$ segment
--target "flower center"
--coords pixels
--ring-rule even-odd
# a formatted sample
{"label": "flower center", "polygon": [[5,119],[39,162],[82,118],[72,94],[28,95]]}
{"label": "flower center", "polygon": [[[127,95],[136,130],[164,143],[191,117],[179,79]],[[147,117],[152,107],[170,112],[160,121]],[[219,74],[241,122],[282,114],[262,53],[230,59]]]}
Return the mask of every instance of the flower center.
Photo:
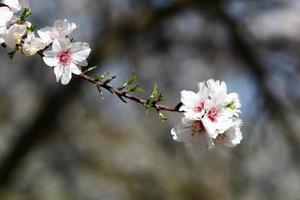
{"label": "flower center", "polygon": [[218,110],[215,108],[213,108],[209,110],[208,113],[208,117],[212,122],[216,122],[217,120],[218,114]]}
{"label": "flower center", "polygon": [[195,120],[197,121],[193,121],[192,126],[192,132],[195,133],[202,133],[205,129],[201,120]]}
{"label": "flower center", "polygon": [[193,109],[195,112],[201,112],[204,108],[204,101],[200,101]]}
{"label": "flower center", "polygon": [[61,64],[65,65],[70,63],[71,61],[71,57],[70,59],[71,55],[71,52],[68,50],[64,50],[58,53],[59,61]]}

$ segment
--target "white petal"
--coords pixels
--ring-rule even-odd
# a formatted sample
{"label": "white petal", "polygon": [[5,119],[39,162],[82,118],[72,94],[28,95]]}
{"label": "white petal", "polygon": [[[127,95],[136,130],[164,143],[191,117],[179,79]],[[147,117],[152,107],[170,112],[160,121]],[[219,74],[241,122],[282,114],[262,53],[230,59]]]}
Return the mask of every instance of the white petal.
{"label": "white petal", "polygon": [[53,40],[52,41],[50,30],[51,32],[51,27],[46,27],[44,28],[37,31],[37,32],[39,36],[46,45],[50,44]]}
{"label": "white petal", "polygon": [[61,82],[63,85],[67,85],[70,81],[72,77],[72,73],[69,66],[64,66],[63,73],[62,72]]}
{"label": "white petal", "polygon": [[203,125],[209,136],[210,134],[210,137],[215,138],[217,137],[218,133],[216,132],[216,128],[214,122],[213,122],[206,116],[204,116],[202,120]]}
{"label": "white petal", "polygon": [[3,3],[11,8],[13,12],[16,12],[22,9],[21,4],[20,6],[19,0],[3,0]]}
{"label": "white petal", "polygon": [[12,13],[8,7],[0,7],[0,26],[6,26],[7,22],[8,22],[12,19],[13,15],[13,11]]}
{"label": "white petal", "polygon": [[81,74],[81,70],[78,66],[73,63],[71,63],[70,66],[70,71],[74,74],[78,75]]}
{"label": "white petal", "polygon": [[78,63],[78,64],[83,62],[83,61],[87,59],[91,51],[91,49],[90,49],[88,44],[86,43],[77,42],[73,43],[71,48],[72,56],[72,60],[77,63]]}
{"label": "white petal", "polygon": [[55,57],[43,57],[43,59],[46,65],[51,66],[49,67],[59,66],[59,60]]}
{"label": "white petal", "polygon": [[60,41],[56,39],[56,40],[53,41],[52,45],[52,49],[54,52],[58,52],[62,50],[63,48],[62,49]]}
{"label": "white petal", "polygon": [[192,107],[196,104],[201,100],[197,94],[191,91],[188,91],[185,90],[181,91],[181,101],[185,106]]}
{"label": "white petal", "polygon": [[57,83],[60,79],[61,80],[63,73],[63,66],[57,66],[54,68],[54,72],[56,77]]}

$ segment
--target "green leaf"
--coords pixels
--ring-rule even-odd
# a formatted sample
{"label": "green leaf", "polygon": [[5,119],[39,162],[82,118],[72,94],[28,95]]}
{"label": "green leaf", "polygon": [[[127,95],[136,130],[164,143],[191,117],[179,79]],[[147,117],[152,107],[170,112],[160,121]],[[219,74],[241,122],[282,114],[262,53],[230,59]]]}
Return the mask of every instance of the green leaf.
{"label": "green leaf", "polygon": [[158,96],[158,87],[156,82],[155,81],[152,93],[150,97],[155,98],[155,100]]}
{"label": "green leaf", "polygon": [[23,12],[20,18],[21,20],[25,20],[27,18],[31,15],[32,15],[32,13],[29,8],[25,8],[23,11]]}
{"label": "green leaf", "polygon": [[165,100],[163,95],[161,94],[163,93],[159,93],[158,97],[157,98],[157,102],[160,102]]}
{"label": "green leaf", "polygon": [[136,84],[136,85],[128,90],[128,92],[133,92],[138,93],[143,92],[143,89],[138,85],[140,84]]}
{"label": "green leaf", "polygon": [[144,104],[144,105],[147,111],[151,106],[152,106],[154,102],[153,99],[154,98],[149,97]]}
{"label": "green leaf", "polygon": [[95,77],[94,78],[95,81],[100,81],[104,79],[105,77],[109,75],[109,72],[104,72],[99,75]]}
{"label": "green leaf", "polygon": [[148,109],[154,105],[155,103],[160,102],[164,100],[164,98],[162,94],[158,92],[158,87],[156,82],[155,81],[154,86],[152,92],[150,96],[146,101],[144,105],[146,109]]}
{"label": "green leaf", "polygon": [[137,77],[135,73],[133,72],[127,80],[125,84],[125,86],[128,86],[132,84],[137,81]]}
{"label": "green leaf", "polygon": [[227,108],[231,109],[235,109],[236,108],[235,103],[234,101],[231,102],[224,106]]}

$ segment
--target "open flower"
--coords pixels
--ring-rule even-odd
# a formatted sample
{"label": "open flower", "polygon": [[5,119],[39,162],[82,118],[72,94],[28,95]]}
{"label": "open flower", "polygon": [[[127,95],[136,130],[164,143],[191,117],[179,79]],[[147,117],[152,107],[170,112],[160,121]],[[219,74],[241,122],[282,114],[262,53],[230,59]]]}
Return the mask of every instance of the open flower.
{"label": "open flower", "polygon": [[46,45],[47,45],[53,42],[54,40],[66,37],[72,33],[77,27],[78,26],[74,23],[69,22],[69,21],[65,19],[63,20],[59,20],[55,21],[52,27],[46,27],[39,30],[38,29],[38,34],[39,36]]}
{"label": "open flower", "polygon": [[16,48],[16,45],[20,44],[22,40],[22,38],[25,34],[27,29],[27,26],[25,25],[14,24],[3,34],[3,38],[5,42],[5,44],[9,47],[13,49]]}
{"label": "open flower", "polygon": [[203,125],[201,120],[191,120],[185,117],[182,120],[181,124],[177,126],[171,130],[171,134],[173,135],[173,139],[178,142],[182,142],[186,144],[187,146],[191,148],[196,152],[202,151],[206,149],[210,149],[213,148],[214,144],[212,139],[207,133]]}
{"label": "open flower", "polygon": [[[239,143],[242,138],[240,128],[241,120],[239,120],[239,116],[241,104],[237,93],[227,93],[227,87],[225,82],[215,81],[211,79],[207,81],[199,83],[199,91],[196,93],[192,91],[181,91],[181,101],[183,105],[181,106],[180,111],[183,111],[185,116],[182,121],[182,124],[171,131],[174,139],[178,141],[181,141],[194,148],[202,148],[200,147],[195,147],[195,144],[200,144],[199,136],[195,137],[195,133],[200,133],[202,144],[205,148],[209,148],[213,146],[214,142],[225,144],[227,146],[233,146]],[[208,143],[203,143],[203,141],[208,141]]]}
{"label": "open flower", "polygon": [[26,55],[27,56],[32,56],[36,54],[39,51],[45,48],[46,46],[39,37],[38,39],[32,31],[31,33],[29,33],[24,41],[23,45],[22,46],[22,53]]}
{"label": "open flower", "polygon": [[54,72],[56,76],[57,81],[61,81],[61,83],[65,85],[68,84],[72,77],[72,73],[78,75],[81,73],[81,66],[87,66],[87,62],[86,60],[89,55],[91,51],[88,44],[80,42],[71,43],[68,38],[62,38],[58,40],[54,40],[52,46],[52,50],[45,51],[43,59],[45,63],[49,66],[54,67]]}
{"label": "open flower", "polygon": [[192,91],[187,91],[185,90],[181,92],[181,101],[183,104],[180,109],[180,111],[184,111],[185,116],[190,119],[201,119],[205,112],[204,108],[206,99],[208,98],[208,89],[206,85],[202,82],[198,84],[199,88],[199,91],[196,93]]}

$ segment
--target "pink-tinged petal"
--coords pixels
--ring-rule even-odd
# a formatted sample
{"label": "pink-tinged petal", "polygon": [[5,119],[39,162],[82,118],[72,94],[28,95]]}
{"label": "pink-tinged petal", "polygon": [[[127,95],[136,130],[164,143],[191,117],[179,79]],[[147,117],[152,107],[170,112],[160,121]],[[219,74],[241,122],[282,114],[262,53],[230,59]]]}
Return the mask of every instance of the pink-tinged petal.
{"label": "pink-tinged petal", "polygon": [[81,74],[81,70],[78,66],[73,63],[71,63],[69,67],[70,67],[70,71],[74,74],[78,75]]}
{"label": "pink-tinged petal", "polygon": [[59,60],[55,57],[43,57],[43,59],[46,64],[47,65],[51,67],[54,67],[59,65]]}
{"label": "pink-tinged petal", "polygon": [[56,77],[57,82],[59,82],[61,80],[63,73],[63,67],[61,66],[57,66],[54,68],[54,72]]}

